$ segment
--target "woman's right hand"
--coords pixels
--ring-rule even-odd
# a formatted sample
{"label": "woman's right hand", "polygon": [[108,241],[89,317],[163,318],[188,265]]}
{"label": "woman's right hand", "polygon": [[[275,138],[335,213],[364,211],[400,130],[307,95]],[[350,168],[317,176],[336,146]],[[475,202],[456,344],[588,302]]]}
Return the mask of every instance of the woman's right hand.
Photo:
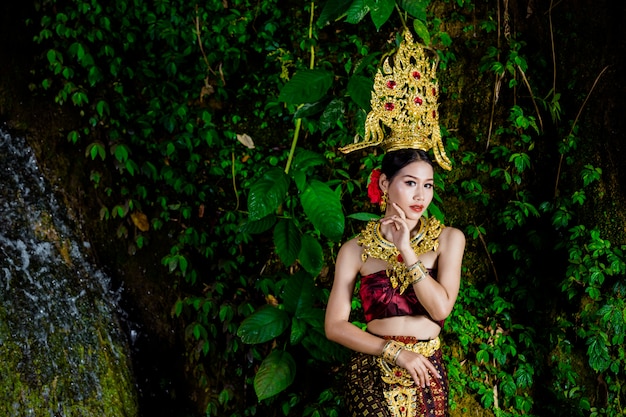
{"label": "woman's right hand", "polygon": [[410,374],[414,380],[417,386],[424,388],[429,384],[431,377],[441,378],[441,376],[433,364],[424,355],[403,349],[396,360],[396,364],[406,369]]}

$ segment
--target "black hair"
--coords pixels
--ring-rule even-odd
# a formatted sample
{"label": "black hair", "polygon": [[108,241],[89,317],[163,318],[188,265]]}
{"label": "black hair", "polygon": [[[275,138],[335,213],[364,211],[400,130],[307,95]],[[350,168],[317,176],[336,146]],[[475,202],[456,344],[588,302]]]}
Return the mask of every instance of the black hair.
{"label": "black hair", "polygon": [[385,174],[386,178],[391,182],[394,176],[403,168],[411,163],[420,161],[428,163],[432,168],[433,164],[429,156],[425,151],[418,149],[400,149],[402,150],[391,151],[385,154],[382,161],[381,169],[381,173]]}

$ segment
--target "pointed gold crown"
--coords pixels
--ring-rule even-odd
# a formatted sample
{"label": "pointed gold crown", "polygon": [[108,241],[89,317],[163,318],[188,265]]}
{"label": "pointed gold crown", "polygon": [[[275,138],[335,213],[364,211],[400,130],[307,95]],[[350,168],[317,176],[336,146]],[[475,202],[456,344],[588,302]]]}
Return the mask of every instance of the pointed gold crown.
{"label": "pointed gold crown", "polygon": [[339,149],[346,153],[372,146],[381,145],[387,151],[410,148],[428,151],[432,149],[437,163],[445,169],[451,170],[451,163],[445,152],[441,137],[438,110],[438,86],[436,76],[436,62],[431,63],[421,45],[415,43],[409,30],[404,31],[404,39],[394,57],[392,68],[387,57],[382,68],[377,72],[371,97],[371,109],[365,121],[365,134],[363,140]]}

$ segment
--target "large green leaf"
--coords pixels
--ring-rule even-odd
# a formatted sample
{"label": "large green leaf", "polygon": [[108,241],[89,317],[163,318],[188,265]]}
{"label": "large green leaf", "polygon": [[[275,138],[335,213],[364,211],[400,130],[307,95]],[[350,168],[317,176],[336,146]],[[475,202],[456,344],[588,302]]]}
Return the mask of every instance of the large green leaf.
{"label": "large green leaf", "polygon": [[271,215],[266,216],[261,219],[248,221],[240,226],[239,231],[243,233],[255,234],[259,234],[264,232],[270,229],[274,225],[276,221],[276,216],[273,214],[269,214]]}
{"label": "large green leaf", "polygon": [[350,6],[346,13],[346,22],[353,24],[359,23],[367,14],[370,10],[366,3],[366,0],[354,0]]}
{"label": "large green leaf", "polygon": [[371,107],[370,101],[371,97],[371,92],[373,88],[373,82],[371,78],[365,77],[360,75],[356,75],[351,77],[348,84],[348,91],[353,101],[363,109],[366,111],[369,111]]}
{"label": "large green leaf", "polygon": [[244,343],[251,344],[263,343],[273,339],[283,333],[290,323],[289,315],[284,311],[269,305],[265,305],[246,318],[239,327],[237,334]]}
{"label": "large green leaf", "polygon": [[295,223],[290,219],[282,219],[281,218],[274,229],[274,242],[278,256],[285,265],[288,266],[292,265],[296,260],[301,248],[301,235]]}
{"label": "large green leaf", "polygon": [[296,372],[296,364],[294,359],[288,352],[280,350],[274,350],[264,359],[254,379],[254,386],[255,392],[259,401],[269,398],[285,390],[294,381]]}
{"label": "large green leaf", "polygon": [[308,118],[317,114],[323,112],[326,107],[327,103],[323,101],[318,101],[313,103],[306,103],[299,107],[296,111],[293,116],[294,119],[303,118]]}
{"label": "large green leaf", "polygon": [[366,0],[365,4],[369,7],[372,20],[375,25],[377,30],[379,30],[383,24],[387,21],[393,12],[395,7],[395,0]]}
{"label": "large green leaf", "polygon": [[344,362],[349,358],[350,354],[349,350],[338,344],[327,339],[327,338],[323,332],[310,329],[302,341],[302,344],[315,359],[331,362],[337,361]]}
{"label": "large green leaf", "polygon": [[322,133],[324,133],[328,130],[335,127],[340,123],[345,120],[345,110],[344,101],[341,99],[333,99],[326,107],[322,115],[319,120],[320,128]]}
{"label": "large green leaf", "polygon": [[314,166],[322,165],[326,163],[326,160],[323,155],[313,151],[301,148],[297,148],[293,159],[292,166],[292,170],[306,171],[308,169]]}
{"label": "large green leaf", "polygon": [[427,27],[424,22],[416,18],[413,22],[414,29],[416,34],[421,38],[423,43],[426,45],[430,45],[431,41],[430,34]]}
{"label": "large green leaf", "polygon": [[410,15],[415,18],[424,21],[427,17],[427,8],[431,1],[429,0],[399,0],[398,5]]}
{"label": "large green leaf", "polygon": [[324,327],[325,315],[325,310],[318,308],[310,308],[303,311],[299,318],[300,318],[306,322],[314,328],[318,329],[319,331],[323,331]]}
{"label": "large green leaf", "polygon": [[326,93],[332,84],[333,78],[333,74],[329,71],[317,69],[304,69],[298,71],[282,89],[277,100],[292,104],[312,103],[321,99]]}
{"label": "large green leaf", "polygon": [[345,12],[349,5],[351,4],[352,0],[334,0],[330,1],[326,1],[318,19],[317,25],[321,27],[325,26],[329,24],[336,19]]}
{"label": "large green leaf", "polygon": [[291,331],[290,338],[290,343],[293,345],[300,343],[306,333],[307,329],[307,325],[305,321],[300,320],[296,317],[292,317]]}
{"label": "large green leaf", "polygon": [[300,191],[304,191],[306,187],[307,172],[313,167],[318,165],[322,165],[326,163],[326,159],[321,154],[308,150],[300,148],[297,148],[289,173],[292,177],[297,186]]}
{"label": "large green leaf", "polygon": [[310,311],[313,307],[315,286],[312,277],[307,273],[303,271],[299,271],[299,272],[290,277],[284,287],[281,296],[286,310],[290,313],[299,318],[305,317],[310,315]]}
{"label": "large green leaf", "polygon": [[335,241],[340,241],[343,235],[345,223],[345,219],[342,210],[341,202],[338,194],[332,191],[329,186],[322,182],[317,180],[312,180],[301,194],[300,199],[306,215],[316,228],[327,237]]}
{"label": "large green leaf", "polygon": [[353,213],[348,215],[347,217],[362,221],[378,220],[381,216],[376,214],[364,212],[356,212],[358,213]]}
{"label": "large green leaf", "polygon": [[298,257],[299,260],[304,269],[313,276],[317,276],[320,273],[323,266],[323,251],[322,247],[316,238],[310,235],[302,235],[302,245]]}
{"label": "large green leaf", "polygon": [[270,214],[274,213],[284,200],[288,190],[289,184],[289,178],[281,168],[272,168],[263,174],[263,176],[252,185],[248,197],[248,207],[250,220],[259,220]]}

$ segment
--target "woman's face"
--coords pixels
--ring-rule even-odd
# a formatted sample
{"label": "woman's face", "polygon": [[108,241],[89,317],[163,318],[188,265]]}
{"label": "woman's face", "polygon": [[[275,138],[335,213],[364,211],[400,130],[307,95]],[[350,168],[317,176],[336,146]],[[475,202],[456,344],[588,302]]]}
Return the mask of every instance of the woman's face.
{"label": "woman's face", "polygon": [[396,214],[397,212],[392,203],[396,203],[405,214],[408,220],[418,220],[432,201],[434,193],[434,173],[433,168],[429,163],[422,161],[417,161],[409,164],[400,170],[393,178],[391,182],[388,181],[385,175],[381,175],[379,185],[383,191],[387,191],[388,199],[386,214]]}

